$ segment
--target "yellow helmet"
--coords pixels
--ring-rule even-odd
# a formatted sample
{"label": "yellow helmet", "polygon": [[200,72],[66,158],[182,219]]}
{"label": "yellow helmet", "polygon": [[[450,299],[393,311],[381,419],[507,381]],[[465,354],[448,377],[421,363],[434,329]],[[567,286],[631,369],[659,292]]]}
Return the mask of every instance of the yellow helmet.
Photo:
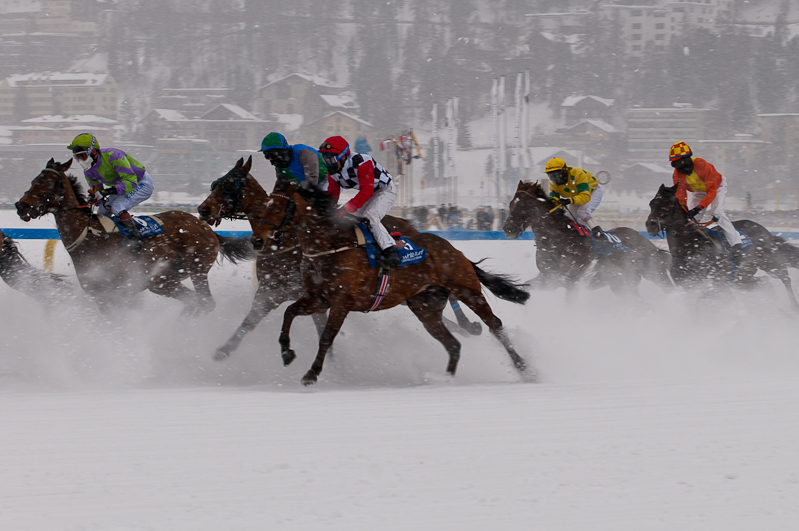
{"label": "yellow helmet", "polygon": [[553,158],[547,162],[544,173],[548,173],[554,171],[565,169],[567,168],[565,161],[559,158]]}
{"label": "yellow helmet", "polygon": [[87,151],[91,152],[94,149],[100,149],[99,141],[90,133],[84,133],[75,137],[71,143],[66,148],[73,151]]}
{"label": "yellow helmet", "polygon": [[692,152],[689,146],[684,142],[681,141],[674,144],[671,148],[669,154],[669,161],[672,162],[683,157],[692,155]]}

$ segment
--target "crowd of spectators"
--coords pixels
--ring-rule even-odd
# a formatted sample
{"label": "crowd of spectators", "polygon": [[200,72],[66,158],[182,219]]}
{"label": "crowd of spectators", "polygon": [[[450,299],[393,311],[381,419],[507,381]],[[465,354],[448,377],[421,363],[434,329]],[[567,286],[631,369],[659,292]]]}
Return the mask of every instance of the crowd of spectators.
{"label": "crowd of spectators", "polygon": [[436,209],[425,206],[414,207],[409,213],[411,222],[418,230],[477,230],[486,231],[493,230],[495,215],[493,207],[489,206],[481,206],[471,211],[462,209],[456,205],[443,203]]}

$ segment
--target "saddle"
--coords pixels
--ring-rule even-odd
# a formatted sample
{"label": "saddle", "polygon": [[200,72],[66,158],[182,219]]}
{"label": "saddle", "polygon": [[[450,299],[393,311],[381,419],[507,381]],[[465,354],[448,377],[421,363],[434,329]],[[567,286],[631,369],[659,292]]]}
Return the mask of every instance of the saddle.
{"label": "saddle", "polygon": [[[394,238],[396,248],[401,261],[400,267],[424,261],[426,250],[418,247],[409,240],[398,233],[393,233],[390,235]],[[369,228],[362,222],[357,222],[354,227],[357,239],[359,245],[365,247],[371,268],[376,268],[379,249]]]}
{"label": "saddle", "polygon": [[624,244],[621,239],[610,231],[604,231],[605,241],[600,241],[595,238],[592,231],[587,227],[575,221],[569,220],[569,228],[576,230],[579,235],[585,237],[590,237],[592,241],[592,249],[601,257],[606,257],[616,252],[625,252],[632,250]]}
{"label": "saddle", "polygon": [[[133,216],[133,220],[137,227],[140,235],[142,239],[146,237],[153,236],[164,232],[163,223],[157,216]],[[131,237],[130,232],[121,225],[117,217],[110,217],[103,215],[96,215],[106,233],[110,233],[118,232],[126,237]]]}
{"label": "saddle", "polygon": [[[722,230],[721,230],[716,223],[708,227],[700,228],[696,228],[699,233],[716,246],[719,251],[728,251],[730,248],[729,244]],[[753,244],[748,236],[738,229],[736,229],[741,237],[742,241],[741,249],[744,251],[753,247]]]}

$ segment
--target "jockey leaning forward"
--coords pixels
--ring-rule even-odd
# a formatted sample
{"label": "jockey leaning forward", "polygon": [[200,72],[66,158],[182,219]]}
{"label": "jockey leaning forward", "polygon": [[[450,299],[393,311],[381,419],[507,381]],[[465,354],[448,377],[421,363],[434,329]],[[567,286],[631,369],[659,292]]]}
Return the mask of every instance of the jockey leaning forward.
{"label": "jockey leaning forward", "polygon": [[691,149],[683,142],[677,142],[670,148],[669,161],[674,169],[673,176],[673,183],[678,185],[676,195],[682,204],[686,205],[689,217],[701,220],[705,213],[716,219],[730,246],[733,256],[737,259],[741,257],[742,249],[742,239],[725,212],[725,203],[727,192],[727,179],[719,173],[712,164],[701,158],[693,158]]}
{"label": "jockey leaning forward", "polygon": [[593,220],[592,213],[600,204],[603,192],[595,176],[585,170],[574,167],[568,167],[562,159],[554,158],[547,162],[544,172],[550,180],[550,197],[561,205],[569,209],[570,213],[580,222],[586,225],[590,228],[595,239],[600,245],[604,245],[607,240],[601,227]]}
{"label": "jockey leaning forward", "polygon": [[328,171],[318,151],[306,145],[301,144],[289,145],[285,137],[281,133],[271,132],[262,140],[260,152],[264,152],[264,157],[275,167],[277,179],[298,183],[303,187],[314,185],[323,190],[327,190],[327,179]]}
{"label": "jockey leaning forward", "polygon": [[154,189],[152,178],[141,163],[121,150],[113,148],[101,149],[98,140],[91,134],[86,133],[76,136],[67,148],[71,150],[74,158],[84,171],[84,176],[89,184],[89,200],[93,203],[100,202],[97,213],[102,215],[118,217],[121,225],[130,232],[132,239],[140,240],[140,235],[129,210],[150,197]]}
{"label": "jockey leaning forward", "polygon": [[339,199],[341,189],[357,189],[358,193],[344,205],[344,210],[348,213],[368,219],[371,231],[380,250],[379,263],[385,267],[395,267],[401,264],[393,239],[381,222],[395,202],[397,195],[391,175],[379,164],[368,155],[352,152],[346,140],[340,136],[333,136],[324,141],[319,149],[328,171],[328,192],[335,200]]}

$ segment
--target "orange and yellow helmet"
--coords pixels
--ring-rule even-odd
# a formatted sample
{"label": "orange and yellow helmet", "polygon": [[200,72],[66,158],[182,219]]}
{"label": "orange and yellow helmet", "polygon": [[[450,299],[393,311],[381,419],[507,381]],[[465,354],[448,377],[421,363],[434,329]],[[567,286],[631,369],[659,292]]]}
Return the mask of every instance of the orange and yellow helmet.
{"label": "orange and yellow helmet", "polygon": [[669,154],[669,161],[672,162],[683,157],[692,155],[692,152],[689,146],[684,142],[681,141],[674,144],[671,148]]}

